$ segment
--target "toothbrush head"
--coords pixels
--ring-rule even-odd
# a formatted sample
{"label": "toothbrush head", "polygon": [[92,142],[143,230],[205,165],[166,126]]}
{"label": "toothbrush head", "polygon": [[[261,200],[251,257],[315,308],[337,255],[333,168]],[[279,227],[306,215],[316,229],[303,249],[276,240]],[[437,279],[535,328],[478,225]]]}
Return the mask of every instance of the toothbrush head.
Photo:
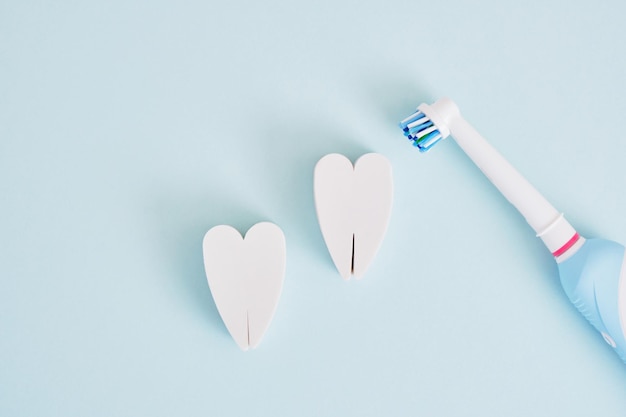
{"label": "toothbrush head", "polygon": [[420,152],[426,152],[443,138],[441,132],[429,117],[425,115],[422,111],[418,109],[412,115],[401,121],[399,125],[408,139],[412,141],[414,146],[418,148]]}
{"label": "toothbrush head", "polygon": [[452,101],[444,98],[436,102],[431,106],[425,104],[421,104],[414,113],[399,123],[400,128],[403,130],[405,136],[412,141],[414,146],[418,148],[421,152],[425,152],[429,150],[436,144],[450,135],[450,131],[446,122],[452,117],[458,114],[458,109]]}

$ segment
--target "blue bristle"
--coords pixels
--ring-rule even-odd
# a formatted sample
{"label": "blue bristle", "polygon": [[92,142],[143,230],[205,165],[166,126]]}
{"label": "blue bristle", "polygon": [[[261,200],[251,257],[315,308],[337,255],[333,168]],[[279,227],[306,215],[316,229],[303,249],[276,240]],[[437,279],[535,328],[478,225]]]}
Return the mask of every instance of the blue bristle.
{"label": "blue bristle", "polygon": [[418,133],[428,128],[429,127],[433,126],[433,125],[432,121],[429,120],[417,126],[414,126],[408,129],[409,133],[413,134],[414,133]]}
{"label": "blue bristle", "polygon": [[435,130],[416,141],[421,151],[426,152],[437,143],[441,140],[442,137],[438,130]]}
{"label": "blue bristle", "polygon": [[408,131],[408,125],[420,119],[425,117],[425,116],[422,112],[418,110],[408,117],[400,122],[399,124],[400,128],[404,131]]}

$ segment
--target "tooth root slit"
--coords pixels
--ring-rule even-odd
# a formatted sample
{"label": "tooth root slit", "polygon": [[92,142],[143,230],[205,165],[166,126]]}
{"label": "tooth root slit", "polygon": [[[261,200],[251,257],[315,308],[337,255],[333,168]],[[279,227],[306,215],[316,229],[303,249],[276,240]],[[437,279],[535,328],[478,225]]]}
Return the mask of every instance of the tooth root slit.
{"label": "tooth root slit", "polygon": [[355,246],[355,236],[353,233],[352,240],[352,252],[351,269],[351,273],[354,274],[354,264]]}

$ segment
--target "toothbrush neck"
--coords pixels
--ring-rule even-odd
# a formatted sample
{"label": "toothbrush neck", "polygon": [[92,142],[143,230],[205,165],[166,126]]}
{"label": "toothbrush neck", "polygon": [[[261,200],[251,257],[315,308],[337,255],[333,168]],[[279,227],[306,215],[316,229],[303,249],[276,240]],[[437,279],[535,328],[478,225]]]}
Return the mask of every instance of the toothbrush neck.
{"label": "toothbrush neck", "polygon": [[491,145],[465,120],[460,115],[449,120],[448,126],[452,135],[457,143],[476,165],[514,207],[518,210],[555,257],[559,257],[569,249],[568,244],[574,244],[578,235],[574,229],[554,207]]}

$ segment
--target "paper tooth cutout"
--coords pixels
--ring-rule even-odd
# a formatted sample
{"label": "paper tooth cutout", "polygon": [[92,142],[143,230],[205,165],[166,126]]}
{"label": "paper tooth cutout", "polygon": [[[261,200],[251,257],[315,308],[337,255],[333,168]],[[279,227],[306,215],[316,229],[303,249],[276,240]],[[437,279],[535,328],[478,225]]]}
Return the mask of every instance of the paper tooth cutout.
{"label": "paper tooth cutout", "polygon": [[391,166],[388,160],[382,155],[372,153],[361,156],[353,166],[349,159],[339,154],[330,154],[323,157],[316,165],[314,175],[314,194],[317,214],[323,236],[333,261],[342,277],[348,280],[353,273],[357,279],[363,276],[378,250],[386,231],[392,207],[393,187]]}
{"label": "paper tooth cutout", "polygon": [[206,233],[203,242],[203,250],[205,269],[209,286],[218,310],[228,330],[241,349],[245,351],[258,346],[272,319],[282,290],[286,263],[286,250],[284,234],[277,225],[267,222],[262,222],[251,227],[243,238],[237,230],[227,225],[215,226]]}

